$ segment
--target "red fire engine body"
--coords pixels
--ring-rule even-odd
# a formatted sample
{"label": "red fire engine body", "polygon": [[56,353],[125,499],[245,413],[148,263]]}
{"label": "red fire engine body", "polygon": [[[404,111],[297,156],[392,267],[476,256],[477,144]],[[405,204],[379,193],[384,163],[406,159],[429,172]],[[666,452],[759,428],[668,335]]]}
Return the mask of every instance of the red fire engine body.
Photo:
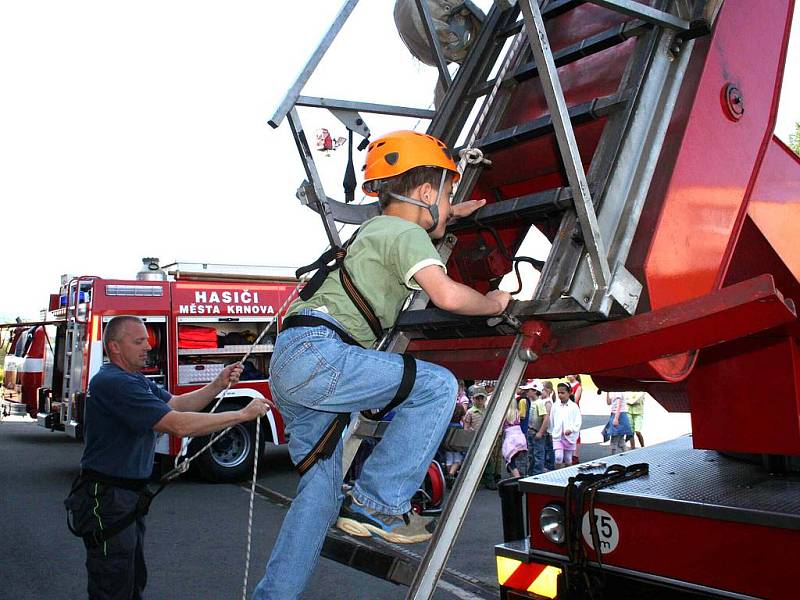
{"label": "red fire engine body", "polygon": [[[725,0],[710,34],[695,39],[662,146],[656,149],[646,144],[638,151],[655,163],[624,265],[643,285],[636,313],[597,323],[566,306],[580,280],[553,282],[554,270],[543,270],[533,311],[519,313],[530,363],[524,377],[549,377],[586,372],[605,390],[647,390],[668,409],[691,411],[693,436],[605,460],[606,464],[648,463],[650,474],[597,491],[593,517],[598,525],[599,548],[590,535],[588,499],[568,507],[565,499],[570,479],[582,473],[575,467],[524,479],[517,485],[521,499],[516,518],[508,507],[504,519],[518,525],[506,532],[506,543],[497,547],[498,575],[504,598],[581,597],[635,598],[724,597],[790,598],[798,594],[794,568],[800,552],[800,336],[795,303],[800,297],[800,158],[773,135],[794,1]],[[567,185],[552,135],[545,135],[492,153],[493,165],[482,172],[472,197],[523,198],[555,185]],[[415,340],[408,348],[418,357],[445,365],[462,377],[495,378],[501,372],[515,337]],[[635,47],[630,41],[558,69],[569,107],[611,92],[631,74],[623,69]],[[518,248],[528,222],[497,224],[495,237],[463,228],[448,267],[451,275],[479,288],[489,279],[470,264],[479,248]],[[570,10],[552,17],[546,24],[554,52],[629,19],[593,4],[574,3]],[[528,79],[513,92],[501,128],[522,127],[548,110],[537,82]],[[604,118],[574,125],[577,142],[589,173],[600,163]],[[552,223],[537,223],[561,253],[569,253]],[[578,533],[572,550],[563,535],[568,519]],[[614,197],[603,197],[598,208],[601,227],[607,206]],[[566,308],[556,317],[552,308],[559,302]],[[612,169],[622,171],[628,166],[620,161]]]}
{"label": "red fire engine body", "polygon": [[[309,179],[298,194],[309,207],[326,202],[295,106],[329,108],[357,134],[363,111],[431,119],[427,132],[465,151],[455,201],[485,198],[488,203],[469,218],[451,224],[440,248],[451,277],[485,293],[523,261],[535,266],[538,275],[532,295],[520,298],[501,319],[472,319],[439,311],[418,295],[398,319],[395,336],[385,346],[443,365],[464,379],[499,379],[493,403],[510,401],[520,379],[588,372],[603,390],[646,390],[669,410],[691,411],[693,436],[609,458],[629,479],[615,481],[599,467],[562,469],[513,482],[503,509],[506,542],[495,548],[502,598],[796,598],[795,565],[800,549],[800,330],[795,303],[800,296],[800,158],[773,135],[795,0],[497,0],[486,15],[475,16],[473,3],[398,0],[394,18],[410,51],[439,70],[435,112],[300,95],[321,54],[318,50],[269,123],[276,127],[288,118]],[[408,597],[430,598],[458,527],[440,524]],[[490,404],[485,422],[464,462],[460,479],[474,485],[501,425],[503,413]],[[378,213],[375,206],[348,207],[329,198],[321,216],[356,224]],[[536,257],[519,256],[529,234],[548,243]],[[467,502],[449,501],[443,514],[463,517]],[[335,35],[354,4],[350,1],[332,26]],[[450,52],[457,42],[468,48],[465,56]],[[457,484],[453,495],[473,493]],[[427,59],[417,48],[427,40]],[[649,468],[622,470],[641,462]]]}
{"label": "red fire engine body", "polygon": [[[213,380],[225,365],[242,359],[260,333],[278,318],[278,313],[297,286],[292,277],[239,276],[226,274],[209,274],[208,269],[190,272],[176,268],[170,277],[150,261],[150,270],[144,270],[136,280],[105,279],[98,277],[62,277],[61,293],[52,295],[45,319],[39,323],[13,324],[18,340],[6,365],[12,365],[12,377],[6,379],[6,399],[18,401],[43,427],[65,431],[76,439],[82,436],[84,404],[89,381],[106,360],[101,340],[106,322],[118,315],[136,315],[146,323],[151,349],[143,374],[176,395],[194,390]],[[240,424],[197,460],[199,471],[210,480],[240,479],[249,470],[254,452],[263,450],[264,439],[278,445],[285,442],[283,423],[278,411],[272,410],[262,421],[261,449],[254,446],[255,424]],[[270,396],[267,375],[275,334],[269,331],[249,355],[241,381],[228,392],[217,411],[236,410],[255,398]],[[187,449],[182,439],[163,435],[156,446],[160,460],[171,459]],[[206,437],[192,440],[188,451],[206,444]],[[6,412],[14,406],[5,401]]]}

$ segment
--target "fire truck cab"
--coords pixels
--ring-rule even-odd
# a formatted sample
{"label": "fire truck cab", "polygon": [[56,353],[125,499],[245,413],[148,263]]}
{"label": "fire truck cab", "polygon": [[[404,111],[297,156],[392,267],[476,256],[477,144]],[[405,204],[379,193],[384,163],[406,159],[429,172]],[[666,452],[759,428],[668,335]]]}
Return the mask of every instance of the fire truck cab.
{"label": "fire truck cab", "polygon": [[[23,382],[17,375],[18,402],[25,403],[41,427],[62,431],[78,439],[82,438],[84,407],[90,379],[108,359],[101,340],[107,323],[117,315],[135,315],[145,322],[151,347],[143,375],[174,394],[188,393],[212,381],[226,365],[243,359],[254,341],[274,320],[297,286],[293,277],[275,270],[236,275],[227,269],[213,271],[214,265],[189,265],[176,262],[168,273],[159,267],[157,259],[147,258],[136,280],[108,279],[92,276],[62,276],[60,292],[52,295],[45,320],[31,325],[28,332],[41,332],[44,364],[50,365],[36,381]],[[274,444],[285,443],[283,424],[278,411],[271,411],[261,422],[260,448],[255,448],[255,423],[239,424],[194,462],[200,475],[212,481],[237,480],[249,472],[255,452],[262,452],[266,440]],[[249,352],[240,382],[227,392],[217,411],[237,410],[255,398],[269,397],[268,371],[275,335],[269,333]],[[167,469],[176,456],[201,448],[209,438],[183,439],[162,435],[157,444],[157,459]]]}

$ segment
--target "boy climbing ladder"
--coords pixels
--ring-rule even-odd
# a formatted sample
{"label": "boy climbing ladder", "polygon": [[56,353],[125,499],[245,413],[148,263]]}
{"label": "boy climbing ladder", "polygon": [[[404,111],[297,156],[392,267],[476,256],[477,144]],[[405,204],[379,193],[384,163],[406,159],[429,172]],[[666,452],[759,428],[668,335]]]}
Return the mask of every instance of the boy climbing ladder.
{"label": "boy climbing ladder", "polygon": [[[274,546],[265,573],[254,594],[255,600],[296,598],[302,593],[317,561],[327,530],[332,524],[355,536],[376,535],[396,543],[414,543],[429,540],[436,525],[432,520],[412,513],[409,500],[418,488],[450,420],[457,391],[456,378],[444,368],[406,356],[371,350],[382,331],[392,327],[410,291],[421,288],[438,308],[464,315],[495,315],[504,312],[510,298],[507,292],[492,291],[484,295],[449,278],[431,239],[443,238],[448,220],[468,216],[484,204],[483,200],[465,202],[451,207],[448,199],[459,174],[446,145],[430,135],[402,130],[377,139],[368,146],[363,191],[379,198],[382,214],[364,223],[345,248],[334,249],[335,267],[322,267],[287,313],[282,333],[277,338],[270,369],[271,390],[286,422],[290,455],[302,476],[295,497]],[[346,496],[342,491],[342,430],[353,411],[396,411],[390,425],[363,467],[360,477]]]}

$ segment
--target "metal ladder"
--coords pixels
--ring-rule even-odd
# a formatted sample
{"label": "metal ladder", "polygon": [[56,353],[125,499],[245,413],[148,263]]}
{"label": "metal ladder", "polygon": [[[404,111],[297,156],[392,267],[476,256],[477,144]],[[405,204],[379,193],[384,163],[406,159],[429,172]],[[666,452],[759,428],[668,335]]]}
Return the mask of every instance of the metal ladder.
{"label": "metal ladder", "polygon": [[[84,350],[87,337],[87,327],[90,320],[91,310],[91,291],[94,278],[84,277],[77,277],[69,280],[66,285],[66,295],[65,318],[67,324],[65,334],[65,351],[64,370],[61,399],[60,420],[66,431],[76,437],[80,437],[80,415],[76,414],[76,397],[85,391],[83,385]],[[90,294],[88,302],[82,302],[82,296],[87,290]]]}
{"label": "metal ladder", "polygon": [[[303,87],[358,2],[348,0],[269,123],[275,128],[287,117],[308,178],[298,189],[298,198],[322,216],[330,243],[339,244],[334,222],[358,224],[379,213],[375,204],[354,206],[327,197],[295,107],[328,108],[348,129],[368,139],[370,132],[360,112],[432,119],[427,132],[453,147],[463,135],[476,100],[484,98],[481,110],[487,118],[472,124],[468,139],[475,139],[473,146],[489,156],[554,134],[567,184],[518,197],[500,197],[477,212],[472,220],[454,226],[438,248],[446,263],[457,242],[455,235],[514,221],[530,226],[557,221],[557,232],[532,301],[517,302],[510,320],[545,319],[594,320],[635,313],[642,286],[624,267],[695,38],[710,32],[723,0],[653,0],[654,7],[630,0],[498,0],[487,15],[469,53],[451,80],[425,1],[416,0],[429,42],[433,45],[444,96],[437,111],[301,96]],[[507,410],[529,362],[536,358],[525,345],[524,334],[518,329],[481,429],[477,432],[435,533],[411,583],[407,598],[431,598],[461,527]],[[556,69],[633,39],[635,46],[616,92],[568,107]],[[485,319],[459,317],[427,306],[429,300],[423,292],[414,293],[390,337],[382,342],[381,349],[401,353],[415,337],[471,337],[498,333]],[[552,51],[545,23],[586,4],[593,4],[634,18]],[[527,122],[504,127],[504,118],[519,86],[534,78],[539,80],[548,111]],[[606,119],[589,171],[585,172],[573,126]],[[357,417],[349,429],[344,458],[346,471],[362,437],[375,435],[376,426]],[[470,197],[484,170],[480,162],[466,166],[453,203]],[[489,77],[499,60],[508,61],[508,69],[501,82]],[[509,37],[524,34],[527,43],[502,52]]]}

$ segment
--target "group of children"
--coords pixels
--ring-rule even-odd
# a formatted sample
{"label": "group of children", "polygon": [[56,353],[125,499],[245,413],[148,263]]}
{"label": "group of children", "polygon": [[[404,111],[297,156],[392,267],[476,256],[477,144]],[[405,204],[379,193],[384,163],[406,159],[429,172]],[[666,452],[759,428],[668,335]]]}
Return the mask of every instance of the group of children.
{"label": "group of children", "polygon": [[577,461],[577,456],[582,420],[579,404],[581,385],[577,376],[569,376],[570,381],[558,383],[554,388],[552,382],[531,380],[522,384],[517,400],[511,404],[506,415],[503,440],[503,456],[510,474],[515,477],[538,474],[570,465]]}
{"label": "group of children", "polygon": [[611,407],[609,420],[604,429],[603,436],[605,441],[610,441],[611,455],[626,451],[626,442],[630,442],[631,449],[635,448],[637,439],[643,448],[644,442],[642,431],[642,425],[644,405],[644,392],[606,392],[606,402]]}
{"label": "group of children", "polygon": [[[528,380],[520,386],[518,397],[510,406],[505,417],[502,437],[496,451],[502,460],[506,472],[514,477],[536,474],[570,465],[577,461],[577,453],[582,419],[578,403],[582,390],[579,376],[570,375],[567,382],[563,382],[554,387],[551,381]],[[471,386],[467,395],[463,382],[459,381],[459,396],[451,421],[451,427],[462,427],[468,430],[477,430],[483,421],[487,402],[493,389],[491,381]],[[451,485],[460,468],[464,453],[447,451],[445,455],[446,479]],[[494,461],[490,460],[488,469],[492,470]],[[496,478],[500,478],[501,473],[491,473]]]}

